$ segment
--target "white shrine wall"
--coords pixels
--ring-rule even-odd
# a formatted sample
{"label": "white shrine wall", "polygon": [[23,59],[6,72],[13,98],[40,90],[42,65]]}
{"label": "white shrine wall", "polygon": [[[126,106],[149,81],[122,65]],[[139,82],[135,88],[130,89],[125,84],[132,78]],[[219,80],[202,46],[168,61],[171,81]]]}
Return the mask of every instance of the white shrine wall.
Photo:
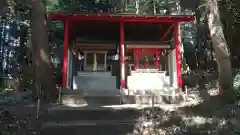
{"label": "white shrine wall", "polygon": [[168,92],[172,92],[169,90],[175,90],[177,87],[177,81],[176,62],[176,53],[175,49],[169,53],[167,57],[168,61],[168,71],[169,73],[167,75],[167,71],[155,71],[157,72],[145,70],[144,72],[132,72],[130,77],[129,75],[127,79],[127,84],[128,88],[124,90],[124,94],[127,95],[137,95],[156,94],[160,94]]}

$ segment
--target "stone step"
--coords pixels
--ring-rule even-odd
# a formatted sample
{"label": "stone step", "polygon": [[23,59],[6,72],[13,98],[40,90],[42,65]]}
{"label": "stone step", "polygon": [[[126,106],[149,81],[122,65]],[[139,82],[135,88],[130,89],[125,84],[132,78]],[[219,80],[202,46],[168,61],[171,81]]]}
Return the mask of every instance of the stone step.
{"label": "stone step", "polygon": [[[54,105],[49,105],[41,116],[41,121],[43,121],[42,126],[41,135],[70,135],[68,134],[75,135],[94,135],[96,134],[113,135],[117,134],[122,135],[143,134],[141,133],[150,131],[147,128],[151,127],[153,123],[161,121],[165,118],[161,117],[165,114],[164,110],[163,110],[157,106],[156,107],[148,106],[138,106],[124,105],[108,106],[104,107],[98,106],[93,107],[88,106],[76,107],[70,107],[62,105],[52,104]],[[139,131],[143,129],[145,131]]]}
{"label": "stone step", "polygon": [[74,76],[73,79],[73,89],[81,89],[87,91],[92,91],[92,90],[96,91],[100,89],[101,90],[107,90],[109,91],[117,89],[117,80],[116,76]]}
{"label": "stone step", "polygon": [[154,116],[156,119],[155,115],[156,113],[160,113],[163,111],[158,107],[160,106],[142,105],[137,105],[139,106],[134,105],[130,105],[124,104],[126,105],[122,105],[102,106],[92,106],[72,107],[60,105],[49,106],[49,107],[45,109],[41,116],[41,119],[46,122],[55,122],[76,121],[80,121],[78,120],[85,121],[123,121],[121,120],[128,121],[151,120],[150,119]]}
{"label": "stone step", "polygon": [[85,90],[79,89],[71,90],[73,89],[62,88],[61,92],[63,96],[64,95],[68,94],[72,95],[76,95],[89,96],[115,96],[120,95],[120,91],[119,89],[109,90],[97,89],[99,90]]}
{"label": "stone step", "polygon": [[121,99],[120,96],[110,96],[112,95],[108,96],[85,96],[78,94],[64,94],[66,95],[62,95],[61,99],[61,103],[65,105],[80,105],[87,104],[89,106],[96,106],[113,105],[119,105],[121,103]]}
{"label": "stone step", "polygon": [[[142,109],[130,108],[125,108],[117,109],[111,108],[89,107],[68,107],[60,105],[54,107],[48,108],[44,115],[41,115],[42,127],[41,131],[41,135],[70,135],[68,134],[75,135],[93,135],[98,134],[109,135],[113,135],[117,134],[122,135],[129,135],[135,132],[140,130],[138,129],[146,129],[146,126],[152,123],[151,119],[158,119],[160,115],[156,115],[156,118],[152,116],[153,108],[150,107]],[[154,108],[158,113],[164,111],[158,110]],[[138,128],[143,125],[145,128]]]}
{"label": "stone step", "polygon": [[88,91],[78,90],[62,89],[62,98],[61,103],[66,104],[64,105],[71,104],[79,105],[84,104],[93,104],[104,105],[108,105],[121,104],[119,103],[126,104],[152,104],[152,102],[155,104],[178,103],[182,101],[183,99],[183,95],[179,93],[181,92],[176,92],[175,96],[174,97],[172,93],[161,92],[157,93],[150,93],[150,92],[143,94],[136,94],[138,93],[132,94],[127,94],[126,90],[123,90],[121,94],[120,90],[104,91],[100,90]]}
{"label": "stone step", "polygon": [[75,120],[71,121],[59,121],[55,122],[51,121],[49,122],[45,122],[42,124],[42,128],[60,127],[77,126],[99,126],[116,125],[132,125],[136,123],[139,123],[140,120]]}
{"label": "stone step", "polygon": [[107,76],[112,76],[112,73],[110,72],[88,72],[80,71],[82,72],[77,72],[77,76],[98,76],[102,77]]}
{"label": "stone step", "polygon": [[[73,126],[71,123],[69,127],[67,123],[65,124],[68,126],[63,126],[47,127],[43,128],[40,134],[43,135],[126,135],[141,134],[149,132],[151,127],[147,128],[141,128],[141,126],[133,124],[121,124],[103,125],[99,125],[95,126],[89,125],[82,126],[84,125],[79,126],[77,125]],[[145,129],[146,131],[143,130]]]}
{"label": "stone step", "polygon": [[63,107],[59,106],[61,107],[49,108],[48,108],[46,112],[43,114],[41,119],[45,121],[55,121],[59,122],[66,121],[85,120],[126,120],[130,121],[138,119],[140,116],[141,118],[141,111],[134,109],[131,108],[119,109],[116,110],[112,108],[90,107],[74,107],[76,108],[70,107]]}
{"label": "stone step", "polygon": [[153,103],[156,104],[168,104],[175,103],[173,104],[179,103],[183,100],[182,96],[175,96],[175,97],[168,95],[158,95],[154,96],[150,95],[127,95],[119,96],[121,95],[116,95],[110,96],[112,95],[106,96],[84,96],[80,94],[64,94],[66,95],[62,95],[61,102],[62,104],[67,105],[71,105],[76,106],[86,104],[92,106],[99,106],[110,105],[129,104],[149,104],[149,105]]}

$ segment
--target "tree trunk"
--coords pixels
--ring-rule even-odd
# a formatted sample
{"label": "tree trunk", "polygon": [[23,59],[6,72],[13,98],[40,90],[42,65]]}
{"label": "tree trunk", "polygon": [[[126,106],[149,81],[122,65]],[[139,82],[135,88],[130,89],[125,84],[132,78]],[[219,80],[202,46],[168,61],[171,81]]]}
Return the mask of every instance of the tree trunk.
{"label": "tree trunk", "polygon": [[25,64],[27,64],[24,57],[25,57],[26,53],[26,49],[24,44],[24,40],[26,37],[26,32],[27,32],[26,30],[27,28],[23,26],[20,26],[20,46],[17,51],[20,55],[19,56],[20,71],[19,76],[19,83],[16,87],[17,92],[18,91],[22,91],[25,88],[27,88],[27,84],[29,76],[28,78],[27,74],[28,76],[28,66]]}
{"label": "tree trunk", "polygon": [[216,57],[218,65],[219,80],[220,86],[220,95],[224,95],[230,93],[231,93],[232,87],[232,75],[230,58],[230,54],[225,37],[224,38],[223,27],[220,18],[217,0],[207,0],[208,17],[207,18],[208,27],[209,29],[212,42],[213,49],[216,55]]}
{"label": "tree trunk", "polygon": [[45,14],[44,7],[42,1],[43,0],[31,0],[32,4],[32,14],[33,18],[32,22],[34,27],[33,28],[33,50],[35,50],[33,58],[34,66],[35,66],[36,80],[37,87],[40,86],[42,94],[46,100],[55,100],[57,96],[56,97],[57,93],[56,85],[53,74],[50,59],[49,52],[48,35],[45,20]]}

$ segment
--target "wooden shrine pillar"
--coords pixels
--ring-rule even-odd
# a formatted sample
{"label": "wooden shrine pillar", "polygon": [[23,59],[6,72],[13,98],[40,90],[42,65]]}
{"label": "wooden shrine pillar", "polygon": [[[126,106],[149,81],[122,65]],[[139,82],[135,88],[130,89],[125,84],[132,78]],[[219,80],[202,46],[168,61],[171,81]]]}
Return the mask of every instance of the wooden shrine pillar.
{"label": "wooden shrine pillar", "polygon": [[126,88],[125,73],[125,52],[124,37],[124,23],[122,20],[120,23],[120,78],[121,82],[120,83],[121,87],[119,88],[124,88],[122,89]]}
{"label": "wooden shrine pillar", "polygon": [[67,81],[68,77],[67,79],[68,65],[68,53],[69,45],[68,47],[69,43],[69,20],[65,20],[64,25],[64,48],[63,52],[62,71],[62,87],[65,88],[67,87]]}
{"label": "wooden shrine pillar", "polygon": [[180,48],[181,44],[180,39],[181,41],[180,37],[181,39],[180,34],[180,25],[179,23],[175,23],[174,28],[174,42],[176,50],[176,66],[177,78],[177,82],[178,88],[182,88],[182,82],[181,67],[181,52]]}

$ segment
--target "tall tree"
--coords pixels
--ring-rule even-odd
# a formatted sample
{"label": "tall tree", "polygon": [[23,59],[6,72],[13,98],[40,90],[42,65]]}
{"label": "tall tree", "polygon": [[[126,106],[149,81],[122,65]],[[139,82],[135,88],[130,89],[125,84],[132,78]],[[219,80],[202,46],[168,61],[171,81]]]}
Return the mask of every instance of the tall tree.
{"label": "tall tree", "polygon": [[45,10],[44,5],[42,0],[31,0],[32,4],[32,14],[33,18],[32,22],[33,28],[33,42],[32,40],[33,46],[33,50],[36,52],[33,52],[33,61],[35,66],[36,82],[37,85],[40,86],[44,96],[47,100],[54,100],[56,97],[57,92],[56,87],[56,85],[53,74],[52,69],[49,53],[48,34],[46,26],[45,17]]}
{"label": "tall tree", "polygon": [[222,94],[222,95],[230,92],[232,88],[232,75],[230,58],[230,54],[226,40],[224,36],[222,23],[221,23],[217,0],[208,0],[206,1],[207,9],[207,19],[208,27],[209,29],[212,42],[213,49],[216,55],[216,60],[217,58],[219,76],[220,90],[220,94]]}

